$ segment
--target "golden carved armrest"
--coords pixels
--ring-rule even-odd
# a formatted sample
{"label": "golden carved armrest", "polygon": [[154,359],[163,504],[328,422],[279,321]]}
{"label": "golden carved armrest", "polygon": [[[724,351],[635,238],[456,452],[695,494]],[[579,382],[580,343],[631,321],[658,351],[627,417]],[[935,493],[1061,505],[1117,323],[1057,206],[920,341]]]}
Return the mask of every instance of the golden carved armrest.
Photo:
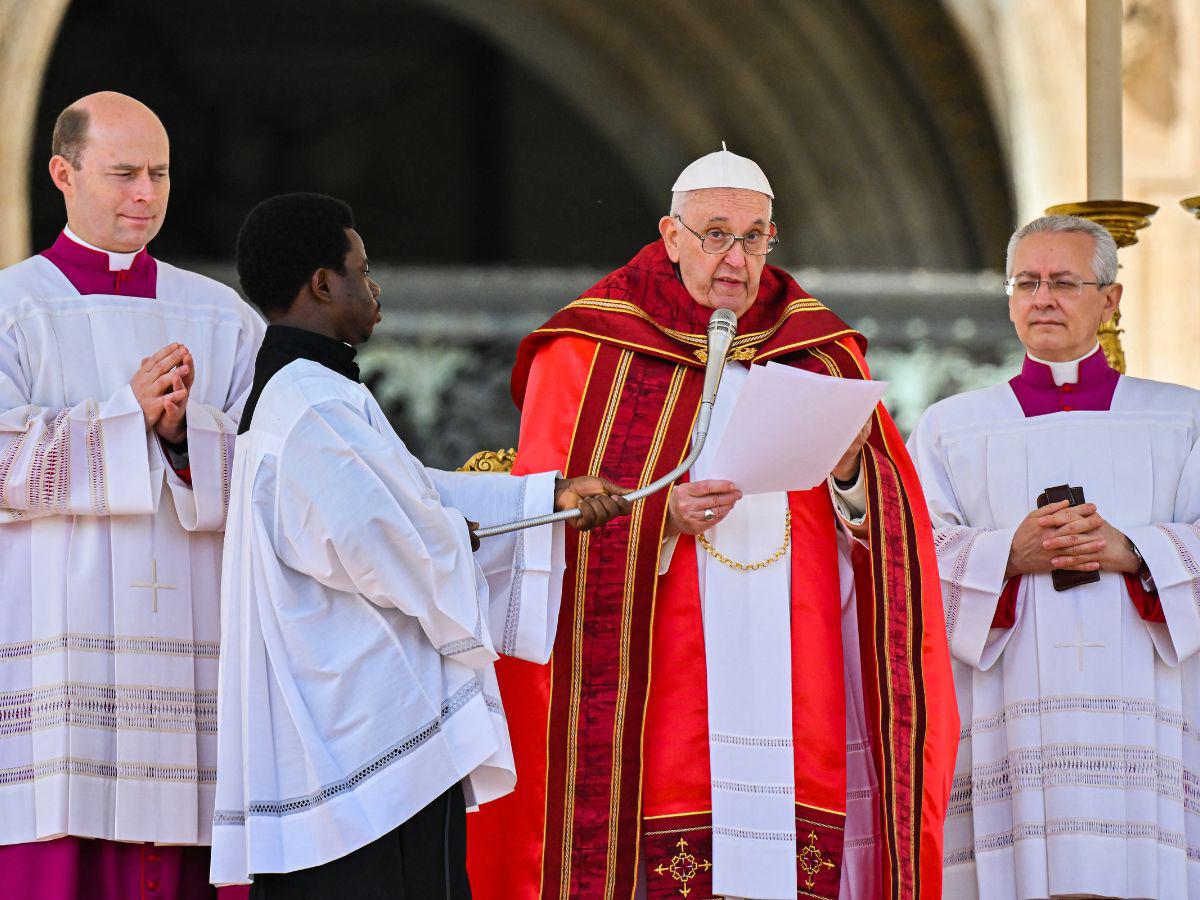
{"label": "golden carved armrest", "polygon": [[474,454],[458,471],[469,472],[510,472],[515,464],[516,456],[516,450],[511,449],[489,450],[481,451]]}

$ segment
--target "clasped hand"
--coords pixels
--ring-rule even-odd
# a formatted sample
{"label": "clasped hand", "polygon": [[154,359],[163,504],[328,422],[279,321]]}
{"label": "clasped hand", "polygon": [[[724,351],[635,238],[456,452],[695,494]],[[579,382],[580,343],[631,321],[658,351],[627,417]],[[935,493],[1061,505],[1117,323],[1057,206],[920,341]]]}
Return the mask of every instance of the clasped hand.
{"label": "clasped hand", "polygon": [[[572,526],[581,531],[589,531],[605,524],[615,517],[628,514],[632,504],[623,496],[624,490],[605,478],[592,476],[581,476],[567,479],[559,478],[555,481],[554,507],[556,511],[577,508],[581,511],[579,516],[568,521]],[[466,520],[473,551],[478,551],[481,545],[477,530],[481,527],[478,522]]]}
{"label": "clasped hand", "polygon": [[623,497],[624,490],[607,479],[596,476],[581,476],[557,480],[555,492],[555,510],[562,510],[578,508],[581,512],[579,517],[569,520],[571,525],[581,531],[588,531],[605,524],[615,517],[628,514],[632,505]]}
{"label": "clasped hand", "polygon": [[171,343],[143,360],[129,383],[142,409],[147,430],[153,428],[160,437],[171,443],[181,443],[186,435],[186,408],[194,377],[194,361],[188,349],[183,344]]}
{"label": "clasped hand", "polygon": [[1094,504],[1088,503],[1072,507],[1064,500],[1031,511],[1016,529],[1010,550],[1005,579],[1022,574],[1049,573],[1052,569],[1136,573],[1140,564],[1130,547],[1127,537],[1103,518]]}

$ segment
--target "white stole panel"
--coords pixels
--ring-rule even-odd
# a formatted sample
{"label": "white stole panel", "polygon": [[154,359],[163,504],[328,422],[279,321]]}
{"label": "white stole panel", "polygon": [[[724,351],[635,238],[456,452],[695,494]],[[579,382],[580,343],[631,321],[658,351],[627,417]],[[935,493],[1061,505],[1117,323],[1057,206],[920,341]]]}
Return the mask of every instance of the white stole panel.
{"label": "white stole panel", "polygon": [[[729,897],[794,898],[797,892],[794,759],[792,733],[790,610],[791,569],[789,552],[770,566],[756,571],[739,571],[717,561],[696,546],[706,651],[713,814],[713,891]],[[745,496],[723,521],[705,533],[710,543],[727,557],[745,564],[769,558],[782,544],[787,503],[786,493]],[[713,417],[712,434],[721,435],[748,375],[745,366],[727,364]],[[717,441],[706,445],[691,474],[693,482],[708,478]]]}

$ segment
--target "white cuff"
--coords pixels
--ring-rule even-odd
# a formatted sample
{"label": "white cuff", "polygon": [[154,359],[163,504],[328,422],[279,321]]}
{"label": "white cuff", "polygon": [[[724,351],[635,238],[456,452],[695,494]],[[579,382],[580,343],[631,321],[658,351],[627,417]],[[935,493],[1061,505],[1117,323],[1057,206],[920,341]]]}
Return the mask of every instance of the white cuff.
{"label": "white cuff", "polygon": [[665,574],[669,569],[677,543],[680,535],[676,534],[671,536],[664,538],[660,546],[660,551],[658,573],[660,576]]}
{"label": "white cuff", "polygon": [[867,506],[866,487],[862,472],[861,463],[852,486],[844,489],[839,486],[836,480],[831,474],[827,480],[835,508],[840,516],[849,523],[853,525],[860,525],[864,520]]}

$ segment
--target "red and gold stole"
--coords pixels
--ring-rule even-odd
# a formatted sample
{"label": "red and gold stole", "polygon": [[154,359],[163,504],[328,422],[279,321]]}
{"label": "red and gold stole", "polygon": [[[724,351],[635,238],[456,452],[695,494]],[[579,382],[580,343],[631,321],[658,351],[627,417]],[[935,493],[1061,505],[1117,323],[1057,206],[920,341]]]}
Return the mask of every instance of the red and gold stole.
{"label": "red and gold stole", "polygon": [[[638,505],[629,518],[587,535],[570,532],[560,623],[547,677],[528,665],[508,662],[498,668],[518,763],[518,790],[472,818],[472,875],[477,896],[632,897],[643,848],[651,897],[711,895],[711,813],[704,661],[693,543],[683,542],[666,578],[656,574],[668,496],[663,492]],[[941,823],[958,733],[929,523],[912,469],[894,426],[881,408],[866,460],[871,542],[855,554],[864,690],[881,791],[886,896],[917,898],[939,886]],[[699,400],[708,311],[693,302],[679,282],[661,244],[656,242],[524,341],[514,374],[514,396],[521,405],[533,357],[556,337],[573,335],[596,341],[566,458],[566,474],[600,473],[627,487],[645,485],[676,466],[687,452]],[[801,896],[837,897],[845,800],[845,715],[834,517],[827,490],[790,494],[793,523],[793,582],[793,695],[799,881]],[[767,266],[756,304],[742,317],[731,355],[746,362],[773,359],[841,377],[867,377],[856,335],[780,270]],[[931,744],[936,753],[936,772],[926,771]]]}

